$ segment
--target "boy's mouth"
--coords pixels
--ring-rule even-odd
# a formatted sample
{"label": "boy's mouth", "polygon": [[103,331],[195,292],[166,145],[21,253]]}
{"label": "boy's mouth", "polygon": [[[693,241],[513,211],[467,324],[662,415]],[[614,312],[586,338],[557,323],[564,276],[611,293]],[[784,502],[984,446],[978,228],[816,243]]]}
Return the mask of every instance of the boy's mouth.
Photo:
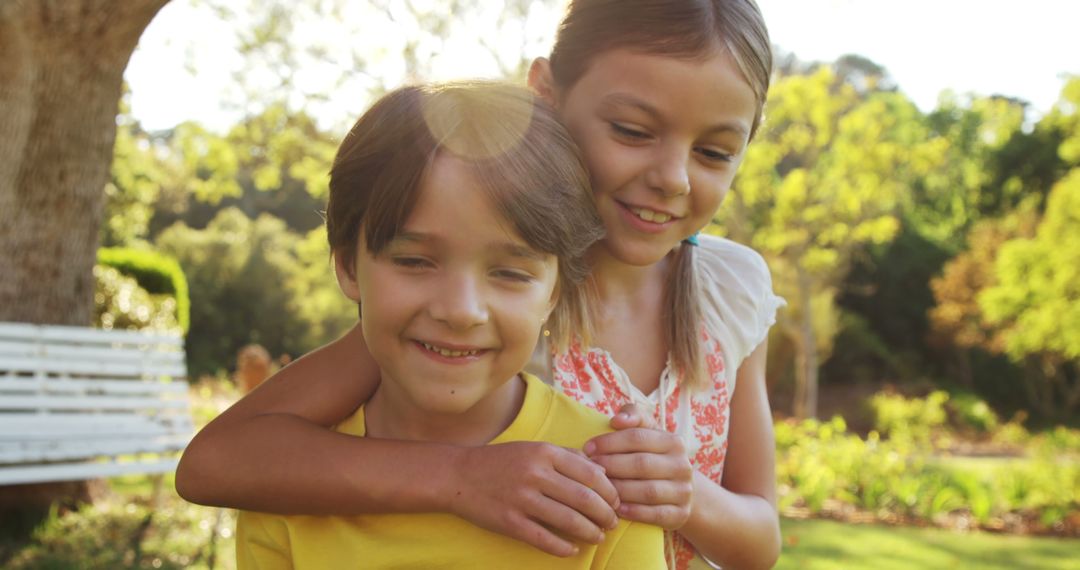
{"label": "boy's mouth", "polygon": [[464,350],[456,348],[449,348],[439,346],[422,341],[415,341],[420,345],[427,350],[448,358],[458,358],[474,356],[485,351],[481,349],[468,349]]}

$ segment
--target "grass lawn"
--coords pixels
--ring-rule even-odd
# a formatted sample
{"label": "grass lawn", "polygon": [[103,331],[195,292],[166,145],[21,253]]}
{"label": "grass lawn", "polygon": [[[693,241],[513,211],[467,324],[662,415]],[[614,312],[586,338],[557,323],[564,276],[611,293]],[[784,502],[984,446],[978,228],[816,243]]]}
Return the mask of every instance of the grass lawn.
{"label": "grass lawn", "polygon": [[889,570],[894,569],[1031,569],[1080,570],[1080,540],[999,535],[986,533],[961,533],[938,529],[848,524],[825,520],[804,520],[782,519],[784,550],[776,568],[784,570],[799,569]]}

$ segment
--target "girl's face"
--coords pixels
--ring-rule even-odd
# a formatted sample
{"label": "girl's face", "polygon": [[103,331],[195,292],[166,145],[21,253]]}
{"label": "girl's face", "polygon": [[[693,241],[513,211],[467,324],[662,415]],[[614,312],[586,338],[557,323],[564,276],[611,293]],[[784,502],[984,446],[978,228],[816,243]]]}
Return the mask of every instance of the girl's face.
{"label": "girl's face", "polygon": [[616,49],[596,55],[581,78],[566,89],[555,88],[545,61],[537,63],[529,80],[542,95],[549,93],[566,126],[582,150],[591,175],[596,206],[608,234],[600,244],[617,260],[641,267],[658,262],[680,242],[709,223],[721,203],[744,156],[757,105],[754,92],[726,51],[695,59],[683,59]]}
{"label": "girl's face", "polygon": [[530,358],[544,321],[553,306],[557,271],[556,256],[539,252],[523,241],[489,202],[465,165],[454,157],[438,156],[423,178],[418,199],[401,232],[379,254],[372,254],[360,238],[353,277],[338,264],[338,279],[345,294],[361,303],[363,332],[369,348],[382,370],[381,391],[403,423],[422,427],[432,416],[465,415],[479,422],[489,421],[487,410],[499,410],[510,383]]}

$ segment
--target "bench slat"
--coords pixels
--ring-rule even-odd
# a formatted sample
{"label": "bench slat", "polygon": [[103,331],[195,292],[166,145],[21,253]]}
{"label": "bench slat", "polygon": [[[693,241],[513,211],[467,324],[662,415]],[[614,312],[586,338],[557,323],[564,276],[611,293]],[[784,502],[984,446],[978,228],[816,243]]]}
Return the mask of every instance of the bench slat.
{"label": "bench slat", "polygon": [[25,410],[29,411],[52,410],[131,410],[188,409],[188,402],[184,399],[168,400],[146,397],[131,397],[121,398],[117,397],[79,396],[6,396],[0,399],[0,410],[10,410],[14,411]]}
{"label": "bench slat", "polygon": [[57,394],[61,393],[112,394],[158,394],[167,395],[186,394],[187,390],[186,382],[152,382],[137,380],[105,380],[42,378],[0,378],[0,397],[9,394],[42,393]]}
{"label": "bench slat", "polygon": [[46,481],[74,481],[115,476],[133,473],[165,473],[175,471],[178,461],[177,457],[155,460],[124,462],[53,464],[0,468],[0,485],[7,485],[31,483]]}
{"label": "bench slat", "polygon": [[188,442],[190,438],[184,436],[171,435],[148,438],[106,438],[74,441],[66,440],[11,442],[0,442],[0,464],[61,461],[79,459],[89,459],[103,455],[120,455],[142,453],[155,453],[181,451]]}
{"label": "bench slat", "polygon": [[47,341],[54,344],[59,343],[109,344],[114,343],[124,343],[138,346],[156,344],[171,346],[182,346],[182,337],[172,335],[148,333],[137,331],[92,329],[85,327],[57,325],[38,325],[23,323],[0,323],[0,339],[31,339]]}
{"label": "bench slat", "polygon": [[98,360],[55,360],[32,357],[13,357],[3,359],[0,363],[0,368],[17,372],[32,372],[37,371],[56,374],[75,374],[85,376],[130,376],[134,377],[155,376],[182,377],[186,375],[186,371],[182,363],[126,362],[113,362]]}
{"label": "bench slat", "polygon": [[127,347],[72,345],[52,345],[33,342],[20,342],[9,340],[0,340],[0,362],[17,357],[45,357],[53,359],[86,360],[108,360],[165,363],[183,363],[185,354],[180,349],[167,351],[157,350],[150,351],[137,347]]}

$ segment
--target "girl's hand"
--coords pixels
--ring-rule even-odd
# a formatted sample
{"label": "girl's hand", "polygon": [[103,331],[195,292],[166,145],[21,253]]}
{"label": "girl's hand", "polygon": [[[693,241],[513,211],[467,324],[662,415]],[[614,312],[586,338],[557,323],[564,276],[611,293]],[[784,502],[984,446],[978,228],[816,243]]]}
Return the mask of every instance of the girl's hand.
{"label": "girl's hand", "polygon": [[580,452],[541,442],[511,442],[465,449],[454,466],[449,511],[480,527],[520,540],[552,555],[571,556],[578,550],[573,541],[596,544],[604,538],[604,531],[615,527],[619,521],[614,509],[619,505],[619,494],[606,476],[603,469]]}
{"label": "girl's hand", "polygon": [[693,494],[693,470],[682,441],[673,434],[657,429],[654,422],[632,404],[628,404],[612,419],[611,426],[618,431],[598,436],[586,443],[584,451],[594,461],[603,467],[617,490],[621,504],[617,509],[619,515],[628,519],[656,525],[669,530],[679,530],[690,517]]}

